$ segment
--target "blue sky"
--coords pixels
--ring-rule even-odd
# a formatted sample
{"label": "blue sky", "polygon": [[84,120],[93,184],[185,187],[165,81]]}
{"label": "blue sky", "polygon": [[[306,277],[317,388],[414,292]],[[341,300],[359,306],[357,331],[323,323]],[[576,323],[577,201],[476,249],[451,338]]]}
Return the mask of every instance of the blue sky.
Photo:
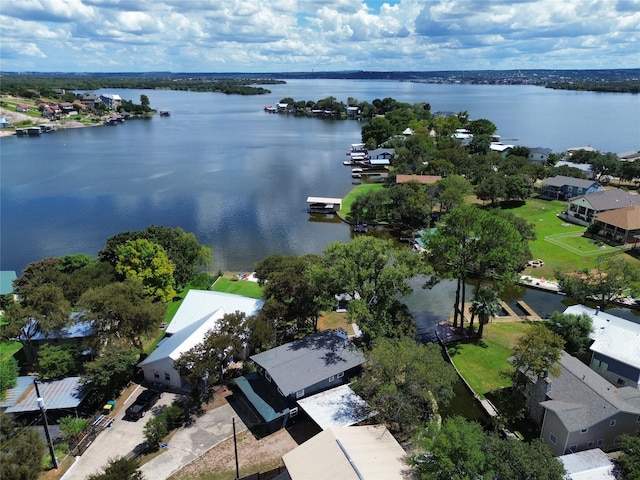
{"label": "blue sky", "polygon": [[169,71],[176,72],[241,72],[370,70],[381,71],[415,70],[420,71],[492,69],[579,69],[640,67],[640,0],[331,0],[14,0],[0,0],[0,71],[119,72]]}

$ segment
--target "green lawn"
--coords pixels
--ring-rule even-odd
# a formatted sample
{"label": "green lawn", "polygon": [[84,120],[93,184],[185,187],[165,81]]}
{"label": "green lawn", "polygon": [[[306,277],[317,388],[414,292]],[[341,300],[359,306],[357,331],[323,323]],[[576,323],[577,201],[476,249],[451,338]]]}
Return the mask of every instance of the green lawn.
{"label": "green lawn", "polygon": [[488,393],[511,385],[510,379],[502,377],[499,373],[508,370],[510,366],[508,359],[512,354],[512,350],[518,339],[529,327],[529,323],[519,322],[496,322],[485,325],[484,338],[468,343],[459,343],[448,347],[448,351],[456,368],[475,392],[482,398]]}
{"label": "green lawn", "polygon": [[358,196],[366,193],[369,191],[385,188],[384,184],[375,183],[377,184],[363,184],[355,186],[343,199],[341,207],[339,214],[342,218],[347,218],[351,210],[351,206],[357,197]]}
{"label": "green lawn", "polygon": [[15,341],[0,342],[0,361],[3,361],[11,357],[16,353],[22,348],[22,343]]}
{"label": "green lawn", "polygon": [[535,276],[552,278],[556,269],[564,271],[573,271],[585,268],[590,269],[595,266],[595,258],[599,255],[618,252],[618,249],[611,247],[598,247],[589,239],[582,236],[586,228],[576,225],[568,224],[556,216],[566,208],[566,202],[542,200],[530,197],[524,205],[507,210],[526,219],[535,225],[537,238],[529,244],[534,259],[541,259],[545,262],[545,266],[526,272]]}
{"label": "green lawn", "polygon": [[224,277],[220,277],[214,284],[212,288],[213,291],[223,292],[247,296],[253,298],[262,298],[262,288],[258,283],[244,280],[231,279]]}

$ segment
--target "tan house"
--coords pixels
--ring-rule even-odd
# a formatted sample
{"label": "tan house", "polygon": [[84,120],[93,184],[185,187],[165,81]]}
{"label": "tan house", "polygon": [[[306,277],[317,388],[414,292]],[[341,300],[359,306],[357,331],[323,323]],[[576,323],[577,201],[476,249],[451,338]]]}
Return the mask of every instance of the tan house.
{"label": "tan house", "polygon": [[594,221],[595,224],[601,227],[599,234],[622,244],[637,244],[640,240],[640,204],[636,204],[614,210],[598,213]]}

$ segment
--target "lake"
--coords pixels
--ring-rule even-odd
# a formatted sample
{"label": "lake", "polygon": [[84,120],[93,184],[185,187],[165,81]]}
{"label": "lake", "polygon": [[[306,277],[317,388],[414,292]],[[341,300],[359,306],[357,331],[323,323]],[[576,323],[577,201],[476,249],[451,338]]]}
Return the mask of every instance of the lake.
{"label": "lake", "polygon": [[[600,150],[618,152],[637,150],[640,127],[640,95],[558,91],[531,86],[440,85],[378,80],[290,80],[287,84],[270,86],[272,93],[265,96],[232,96],[216,93],[132,90],[109,91],[136,102],[144,92],[154,108],[171,111],[171,116],[129,121],[121,125],[66,130],[33,138],[7,137],[0,139],[0,269],[20,271],[29,263],[46,257],[77,253],[97,254],[108,237],[122,231],[143,229],[152,224],[180,227],[195,234],[201,243],[214,249],[211,270],[247,271],[270,253],[290,254],[321,253],[330,242],[350,240],[350,229],[335,219],[313,218],[306,213],[307,196],[342,197],[353,187],[349,169],[341,164],[351,143],[359,142],[362,123],[352,120],[325,120],[264,113],[263,106],[289,96],[297,100],[317,100],[331,95],[346,103],[348,96],[361,101],[389,97],[406,102],[430,102],[432,111],[468,111],[472,119],[487,118],[495,123],[505,143],[552,148],[555,152],[589,144]],[[451,309],[447,299],[442,308]],[[442,287],[445,298],[449,289]]]}

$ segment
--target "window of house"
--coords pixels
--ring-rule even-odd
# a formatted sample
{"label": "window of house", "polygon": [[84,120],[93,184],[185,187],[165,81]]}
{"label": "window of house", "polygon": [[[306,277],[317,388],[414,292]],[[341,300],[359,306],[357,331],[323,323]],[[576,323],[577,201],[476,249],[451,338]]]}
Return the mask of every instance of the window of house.
{"label": "window of house", "polygon": [[154,378],[160,379],[158,378],[160,378],[159,373],[157,370],[154,370],[153,375],[154,373]]}
{"label": "window of house", "polygon": [[568,447],[569,452],[574,453],[577,451],[577,444],[573,444]]}
{"label": "window of house", "polygon": [[588,448],[593,448],[594,444],[594,441],[589,441],[587,445]]}
{"label": "window of house", "polygon": [[305,393],[305,391],[306,390],[302,389],[296,392],[296,398],[298,399],[303,397]]}
{"label": "window of house", "polygon": [[614,419],[610,421],[609,426],[612,427],[616,425],[616,420]]}
{"label": "window of house", "polygon": [[270,382],[271,382],[271,377],[267,371],[265,370],[264,374],[266,379]]}
{"label": "window of house", "polygon": [[334,378],[336,377],[333,376],[329,377],[328,381],[331,383],[332,382],[336,379]]}
{"label": "window of house", "polygon": [[582,434],[587,433],[589,429],[587,428],[583,428],[585,429],[581,429],[580,433]]}
{"label": "window of house", "polygon": [[600,448],[603,444],[603,439],[598,439],[596,443],[596,447]]}
{"label": "window of house", "polygon": [[625,384],[625,380],[621,378],[620,377],[617,381],[617,384],[620,385],[624,386]]}
{"label": "window of house", "polygon": [[344,372],[341,372],[337,374],[337,378],[339,379],[344,377]]}
{"label": "window of house", "polygon": [[557,437],[552,433],[549,434],[549,439],[554,445],[557,444]]}
{"label": "window of house", "polygon": [[170,381],[171,379],[170,374],[167,372],[165,372],[164,375],[165,381]]}
{"label": "window of house", "polygon": [[290,409],[290,417],[292,417],[297,416],[298,412],[298,407],[294,407]]}

